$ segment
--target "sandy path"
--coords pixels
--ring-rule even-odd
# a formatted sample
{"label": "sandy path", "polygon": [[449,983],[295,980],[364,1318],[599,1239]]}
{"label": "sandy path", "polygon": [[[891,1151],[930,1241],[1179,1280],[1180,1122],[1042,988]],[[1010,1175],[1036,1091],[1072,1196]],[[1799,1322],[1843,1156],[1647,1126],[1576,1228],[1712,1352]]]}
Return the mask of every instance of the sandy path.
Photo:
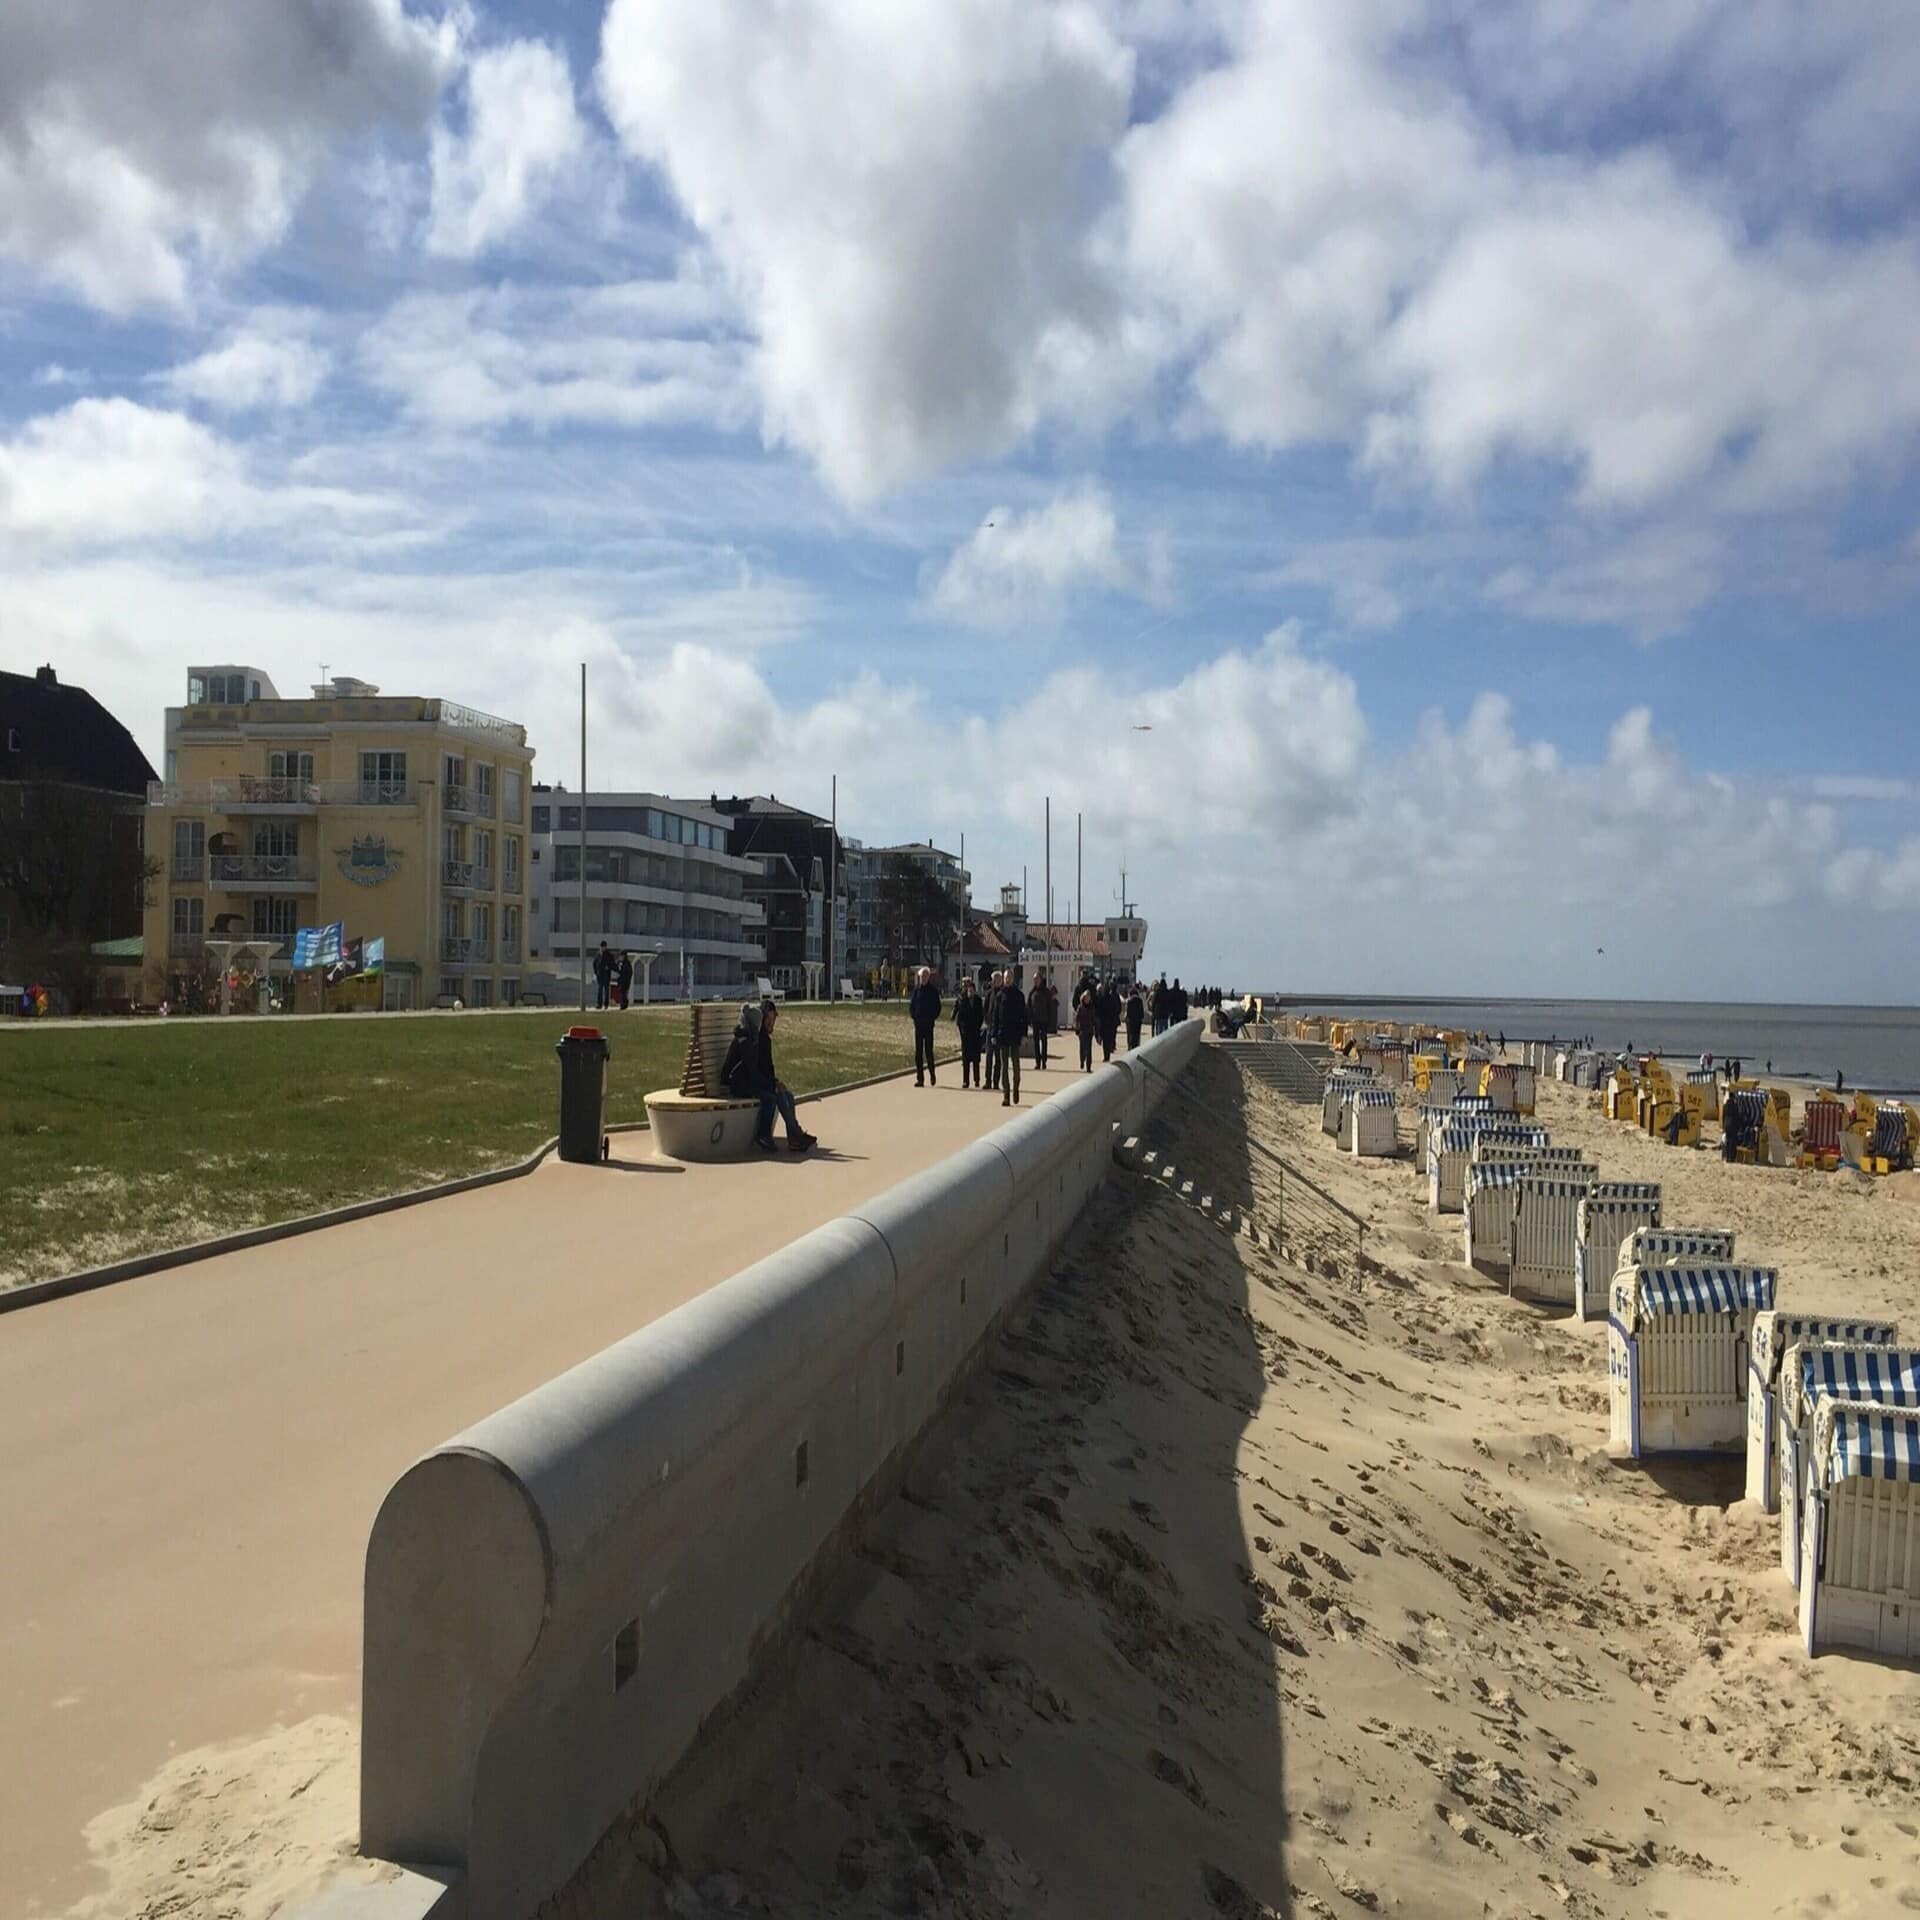
{"label": "sandy path", "polygon": [[[809,1106],[804,1114],[833,1152],[742,1166],[659,1170],[644,1136],[616,1137],[618,1171],[550,1164],[523,1180],[27,1310],[0,1322],[0,1778],[0,1915],[23,1920],[91,1899],[90,1915],[144,1914],[164,1892],[194,1889],[182,1912],[264,1913],[302,1858],[311,1866],[352,1835],[357,1790],[351,1729],[358,1717],[361,1571],[367,1530],[386,1487],[417,1454],[734,1271],[999,1124],[999,1099],[945,1083],[934,1093],[898,1081]],[[297,1785],[280,1812],[306,1837],[293,1844],[253,1800],[258,1755],[223,1743],[256,1741],[279,1726]],[[1028,1103],[1066,1082],[1059,1072],[1027,1078]],[[247,1862],[286,1854],[270,1873]]]}
{"label": "sandy path", "polygon": [[[1458,1230],[1436,1232],[1415,1200],[1411,1168],[1337,1157],[1311,1112],[1281,1105],[1209,1048],[1193,1072],[1219,1117],[1169,1103],[1156,1138],[1221,1199],[1271,1208],[1272,1181],[1241,1130],[1278,1145],[1370,1218],[1379,1273],[1302,1271],[1228,1234],[1160,1188],[1118,1177],[868,1542],[862,1562],[777,1677],[632,1830],[613,1835],[561,1905],[580,1920],[636,1915],[1134,1915],[1677,1916],[1889,1916],[1920,1909],[1920,1673],[1842,1657],[1802,1658],[1769,1523],[1739,1503],[1738,1465],[1623,1469],[1606,1460],[1601,1329],[1548,1320],[1453,1262]],[[1825,1304],[1912,1306],[1920,1214],[1885,1183],[1863,1199],[1650,1146],[1680,1218],[1729,1219]],[[1594,1120],[1608,1172],[1638,1172],[1632,1137]],[[1578,1096],[1552,1089],[1545,1107],[1559,1139],[1581,1138]],[[1891,1274],[1845,1284],[1846,1261],[1872,1254]]]}

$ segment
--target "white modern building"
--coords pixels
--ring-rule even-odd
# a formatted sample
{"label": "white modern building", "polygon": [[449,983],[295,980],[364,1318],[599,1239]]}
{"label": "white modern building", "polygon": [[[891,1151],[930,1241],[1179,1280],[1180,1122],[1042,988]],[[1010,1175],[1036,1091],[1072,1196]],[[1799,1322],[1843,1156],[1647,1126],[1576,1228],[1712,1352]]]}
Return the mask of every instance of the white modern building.
{"label": "white modern building", "polygon": [[766,969],[765,909],[746,892],[760,878],[754,861],[728,852],[730,819],[706,802],[679,800],[648,792],[591,793],[586,801],[584,958],[582,936],[580,797],[559,787],[535,786],[531,808],[529,930],[526,988],[565,1004],[577,999],[582,972],[602,945],[635,956],[632,999],[735,998]]}
{"label": "white modern building", "polygon": [[890,954],[897,965],[906,966],[938,956],[908,951],[912,941],[886,924],[883,882],[896,863],[907,863],[936,879],[951,900],[956,925],[964,923],[971,887],[971,876],[957,856],[930,841],[874,846],[843,838],[848,870],[847,928],[844,971],[858,979],[887,964]]}

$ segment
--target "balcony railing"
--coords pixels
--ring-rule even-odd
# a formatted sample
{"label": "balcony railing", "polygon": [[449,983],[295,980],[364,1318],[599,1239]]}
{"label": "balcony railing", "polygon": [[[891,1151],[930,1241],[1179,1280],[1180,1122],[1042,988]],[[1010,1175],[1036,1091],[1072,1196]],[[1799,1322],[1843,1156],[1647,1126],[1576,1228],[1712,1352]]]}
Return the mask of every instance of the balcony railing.
{"label": "balcony railing", "polygon": [[410,781],[356,780],[300,781],[266,776],[238,776],[227,779],[195,783],[155,781],[148,785],[148,804],[156,807],[179,808],[292,810],[323,806],[410,806],[417,803],[417,791]]}
{"label": "balcony railing", "polygon": [[448,784],[442,788],[443,807],[446,812],[492,819],[495,812],[494,794],[463,784]]}
{"label": "balcony railing", "polygon": [[443,965],[454,966],[489,963],[492,958],[492,940],[482,936],[443,936],[440,945],[441,961]]}
{"label": "balcony railing", "polygon": [[237,855],[216,854],[209,856],[211,880],[217,887],[287,884],[311,887],[316,884],[316,868],[314,860],[292,855],[250,854]]}

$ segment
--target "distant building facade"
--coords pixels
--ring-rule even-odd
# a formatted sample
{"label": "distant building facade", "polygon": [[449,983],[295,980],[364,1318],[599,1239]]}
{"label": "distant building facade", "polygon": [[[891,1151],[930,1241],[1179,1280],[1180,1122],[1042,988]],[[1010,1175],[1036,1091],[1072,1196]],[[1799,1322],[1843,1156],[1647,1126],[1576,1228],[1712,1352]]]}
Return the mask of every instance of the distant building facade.
{"label": "distant building facade", "polygon": [[54,947],[85,951],[98,943],[126,941],[141,935],[145,905],[145,801],[153,770],[124,726],[83,688],[62,684],[51,664],[30,675],[0,672],[0,977],[10,978],[9,963],[17,955],[21,971],[37,970]]}
{"label": "distant building facade", "polygon": [[[654,955],[649,965],[637,965],[631,991],[636,1002],[645,988],[653,999],[736,998],[766,967],[763,901],[750,895],[761,872],[755,862],[730,852],[731,819],[708,804],[645,792],[602,792],[586,796],[586,967],[604,942],[612,952]],[[532,809],[529,985],[572,1004],[581,981],[580,798],[561,789],[536,788]]]}
{"label": "distant building facade", "polygon": [[884,881],[897,862],[905,861],[933,879],[949,897],[955,927],[964,926],[972,880],[957,855],[937,847],[930,841],[871,847],[846,841],[849,874],[846,962],[839,970],[862,985],[866,977],[892,964],[906,969],[921,963],[939,965],[942,957],[938,950],[923,953],[909,929],[889,926]]}
{"label": "distant building facade", "polygon": [[385,965],[375,995],[378,1004],[399,1009],[453,997],[472,1007],[518,1000],[526,951],[527,817],[533,755],[522,726],[444,699],[385,695],[364,681],[341,675],[313,687],[308,698],[282,698],[263,671],[244,665],[191,668],[186,705],[166,711],[165,776],[150,787],[145,837],[163,869],[145,915],[145,995],[182,1001],[211,967],[207,941],[248,940],[275,944],[268,972],[285,971],[297,927],[343,922],[346,940],[382,940]]}
{"label": "distant building facade", "polygon": [[712,798],[711,808],[730,822],[728,851],[753,863],[757,871],[747,882],[747,897],[763,907],[764,971],[772,985],[788,993],[807,993],[812,978],[828,993],[846,971],[848,867],[844,846],[829,820],[768,796]]}

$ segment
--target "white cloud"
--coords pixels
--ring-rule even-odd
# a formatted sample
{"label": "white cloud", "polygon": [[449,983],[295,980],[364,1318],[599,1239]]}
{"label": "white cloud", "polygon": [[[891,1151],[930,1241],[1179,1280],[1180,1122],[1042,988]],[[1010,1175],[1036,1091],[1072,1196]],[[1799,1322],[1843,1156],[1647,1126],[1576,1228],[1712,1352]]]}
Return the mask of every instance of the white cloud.
{"label": "white cloud", "polygon": [[1606,534],[1565,543],[1582,550],[1543,566],[1521,563],[1500,570],[1485,584],[1488,599],[1527,617],[1567,625],[1623,628],[1647,642],[1681,630],[1689,617],[1716,597],[1731,561],[1725,537],[1706,529],[1660,525],[1618,536]]}
{"label": "white cloud", "polygon": [[438,22],[407,14],[400,0],[341,0],[328,7],[274,0],[182,0],[172,6],[117,8],[108,23],[97,9],[73,4],[0,9],[0,251],[109,312],[186,301],[196,260],[221,266],[277,241],[327,150],[341,140],[382,128],[423,126],[458,51],[457,15]]}
{"label": "white cloud", "polygon": [[1117,520],[1110,497],[1098,486],[1083,485],[1022,516],[1004,505],[990,509],[979,528],[953,552],[934,585],[930,601],[939,612],[982,626],[1007,627],[1056,616],[1067,596],[1080,591],[1142,592],[1147,577],[1122,554]]}
{"label": "white cloud", "polygon": [[515,235],[557,190],[586,149],[586,129],[576,110],[571,76],[564,56],[543,42],[521,40],[475,55],[466,73],[466,127],[460,134],[442,122],[432,134],[432,195],[428,247],[432,253],[470,258]]}
{"label": "white cloud", "polygon": [[712,289],[691,276],[589,288],[504,286],[490,291],[410,295],[395,304],[365,335],[359,352],[363,373],[416,419],[452,429],[601,422],[632,427],[681,424],[740,427],[752,418],[742,343],[727,330],[728,308]]}
{"label": "white cloud", "polygon": [[837,0],[771,11],[743,0],[614,0],[605,23],[600,80],[609,112],[627,149],[658,166],[733,282],[758,340],[754,369],[769,435],[809,453],[843,495],[863,498],[919,477],[960,456],[999,451],[1027,431],[1046,406],[1048,365],[1075,362],[1109,320],[1110,292],[1094,267],[1088,233],[1107,153],[1125,125],[1133,73],[1129,54],[1079,0]]}
{"label": "white cloud", "polygon": [[88,399],[28,421],[11,441],[0,441],[0,539],[36,545],[95,545],[156,539],[207,540],[266,522],[329,521],[391,515],[392,503],[340,489],[264,481],[255,476],[242,450],[185,414],[142,406],[122,398]]}
{"label": "white cloud", "polygon": [[167,372],[162,382],[172,394],[226,412],[297,408],[309,403],[331,371],[331,354],[299,331],[265,316],[229,335],[220,345]]}

